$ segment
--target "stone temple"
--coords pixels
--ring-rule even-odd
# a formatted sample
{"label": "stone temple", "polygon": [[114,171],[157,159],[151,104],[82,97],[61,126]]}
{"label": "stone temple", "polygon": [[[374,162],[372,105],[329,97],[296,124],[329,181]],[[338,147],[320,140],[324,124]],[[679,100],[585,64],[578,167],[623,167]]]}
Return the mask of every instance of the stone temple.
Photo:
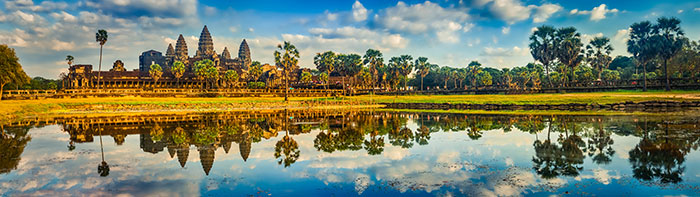
{"label": "stone temple", "polygon": [[[181,33],[178,37],[176,43],[169,43],[165,51],[165,56],[162,52],[155,50],[148,50],[141,53],[139,57],[139,64],[138,68],[130,71],[124,69],[124,65],[121,60],[114,61],[114,67],[108,71],[100,71],[101,78],[100,85],[111,87],[136,87],[150,80],[149,74],[150,66],[154,64],[160,65],[163,69],[163,73],[160,82],[175,82],[176,80],[170,69],[175,62],[183,62],[186,68],[184,75],[176,81],[185,83],[197,81],[192,69],[196,61],[205,60],[211,60],[219,71],[220,75],[229,70],[233,70],[237,72],[241,79],[245,79],[248,69],[252,63],[251,52],[245,39],[244,38],[239,47],[238,56],[234,58],[231,57],[228,47],[224,47],[223,52],[219,55],[215,50],[214,41],[206,24],[202,30],[197,45],[197,50],[193,56],[190,56],[186,40]],[[66,88],[89,88],[95,85],[98,72],[91,69],[93,65],[77,64],[70,67],[67,77],[68,82]]]}

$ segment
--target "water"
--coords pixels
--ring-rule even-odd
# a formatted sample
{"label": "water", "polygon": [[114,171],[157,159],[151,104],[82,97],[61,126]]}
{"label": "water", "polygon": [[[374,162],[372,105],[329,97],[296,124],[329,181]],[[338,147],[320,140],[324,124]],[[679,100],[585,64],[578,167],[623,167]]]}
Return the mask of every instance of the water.
{"label": "water", "polygon": [[151,195],[174,196],[225,195],[286,196],[302,194],[319,196],[390,195],[422,196],[427,195],[508,195],[642,195],[700,195],[700,154],[697,150],[700,143],[699,118],[692,116],[501,116],[378,112],[281,112],[249,113],[128,116],[113,118],[59,118],[33,126],[5,126],[0,149],[0,193],[7,196],[26,195],[69,196],[74,195]]}

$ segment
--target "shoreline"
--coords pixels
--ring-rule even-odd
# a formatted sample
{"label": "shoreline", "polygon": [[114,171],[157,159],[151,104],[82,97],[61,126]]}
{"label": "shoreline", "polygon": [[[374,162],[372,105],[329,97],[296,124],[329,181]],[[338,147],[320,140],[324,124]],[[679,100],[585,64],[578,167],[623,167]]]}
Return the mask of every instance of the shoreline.
{"label": "shoreline", "polygon": [[521,114],[602,115],[644,115],[665,114],[697,110],[700,106],[700,91],[679,91],[675,92],[619,92],[517,95],[415,95],[393,96],[367,95],[332,98],[324,97],[290,97],[288,104],[282,97],[251,97],[153,98],[127,97],[86,98],[68,99],[16,100],[0,100],[0,124],[33,117],[64,116],[82,117],[87,116],[155,114],[228,112],[233,111],[257,111],[290,109],[295,110],[308,110],[369,109],[402,111],[481,114]]}

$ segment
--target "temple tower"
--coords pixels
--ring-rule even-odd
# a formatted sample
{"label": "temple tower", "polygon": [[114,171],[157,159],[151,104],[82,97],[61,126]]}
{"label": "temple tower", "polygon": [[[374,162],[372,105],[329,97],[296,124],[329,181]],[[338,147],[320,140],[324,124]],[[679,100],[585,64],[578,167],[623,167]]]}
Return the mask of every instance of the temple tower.
{"label": "temple tower", "polygon": [[241,44],[239,48],[238,58],[242,61],[242,66],[247,69],[252,63],[250,51],[249,47],[245,39],[244,39]]}
{"label": "temple tower", "polygon": [[175,56],[176,56],[175,60],[178,61],[187,62],[185,61],[189,58],[188,55],[188,50],[186,42],[181,33],[176,43],[175,52]]}
{"label": "temple tower", "polygon": [[210,57],[214,55],[215,55],[215,53],[213,47],[213,41],[211,36],[206,25],[205,25],[200,35],[198,46],[198,51],[197,49],[196,56],[199,57]]}
{"label": "temple tower", "polygon": [[166,57],[170,58],[175,57],[175,51],[172,45],[173,44],[169,44],[167,49],[166,52]]}
{"label": "temple tower", "polygon": [[223,51],[221,56],[222,60],[226,60],[231,59],[231,56],[229,51],[226,46]]}

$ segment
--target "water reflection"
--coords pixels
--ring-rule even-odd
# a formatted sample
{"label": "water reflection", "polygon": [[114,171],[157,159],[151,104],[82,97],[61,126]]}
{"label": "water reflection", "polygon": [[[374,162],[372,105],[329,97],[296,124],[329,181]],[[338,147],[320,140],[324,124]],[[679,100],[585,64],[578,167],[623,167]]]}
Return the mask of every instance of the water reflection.
{"label": "water reflection", "polygon": [[[614,117],[592,116],[530,116],[474,115],[423,113],[403,113],[360,111],[347,112],[297,111],[279,111],[260,113],[191,114],[166,116],[126,116],[117,118],[61,119],[55,120],[69,137],[68,150],[73,151],[82,144],[88,144],[99,137],[101,159],[97,171],[100,176],[104,177],[110,174],[102,137],[112,137],[117,150],[124,145],[128,136],[138,136],[139,147],[143,152],[157,154],[166,151],[170,158],[177,159],[180,168],[186,168],[187,162],[197,158],[190,158],[190,151],[195,151],[205,176],[226,171],[213,171],[218,149],[227,154],[237,144],[241,162],[248,162],[255,144],[272,141],[274,151],[263,157],[271,157],[281,168],[291,168],[297,165],[307,168],[309,164],[297,164],[305,154],[316,155],[320,153],[336,155],[342,157],[352,152],[354,157],[361,155],[391,157],[383,154],[387,149],[398,150],[411,151],[430,146],[447,153],[455,149],[469,149],[483,144],[458,145],[453,147],[435,143],[434,139],[445,140],[444,134],[456,133],[460,141],[477,142],[500,135],[508,136],[522,133],[532,137],[530,160],[515,161],[527,163],[527,168],[541,179],[552,181],[562,178],[580,178],[588,171],[600,172],[601,167],[607,167],[619,157],[626,157],[632,177],[642,182],[665,184],[682,183],[685,177],[687,156],[698,148],[700,142],[699,121],[693,117],[646,117],[626,116]],[[0,146],[0,174],[6,174],[17,168],[26,145],[33,139],[29,134],[30,126],[4,126]],[[361,185],[373,183],[371,178],[360,176],[355,183],[355,187],[364,192],[367,187]],[[618,146],[617,140],[631,138],[638,142],[626,150]],[[478,169],[482,167],[469,167],[465,162],[457,164],[456,171]],[[526,152],[504,152],[509,157],[515,157]],[[305,142],[317,152],[302,148]],[[502,150],[491,149],[494,155]],[[439,183],[438,188],[448,183]]]}

